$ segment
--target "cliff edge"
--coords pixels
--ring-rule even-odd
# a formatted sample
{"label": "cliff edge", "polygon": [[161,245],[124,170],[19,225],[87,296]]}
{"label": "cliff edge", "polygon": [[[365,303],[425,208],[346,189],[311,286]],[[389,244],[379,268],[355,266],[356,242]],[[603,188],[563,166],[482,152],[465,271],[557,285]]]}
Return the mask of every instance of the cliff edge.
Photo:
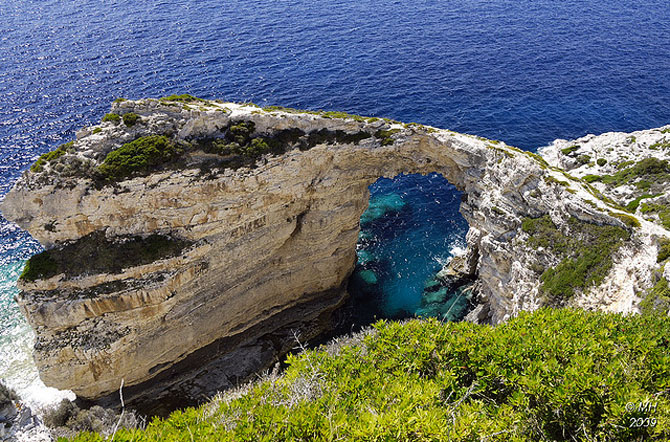
{"label": "cliff edge", "polygon": [[123,379],[128,402],[179,397],[181,406],[235,384],[272,363],[292,347],[295,329],[308,338],[329,327],[330,315],[346,299],[346,283],[355,263],[360,217],[369,202],[368,186],[380,177],[392,177],[402,173],[439,173],[464,193],[460,210],[469,225],[464,270],[478,280],[479,298],[488,320],[494,323],[543,305],[573,305],[627,312],[637,311],[641,295],[652,285],[658,257],[669,231],[655,219],[628,211],[591,184],[532,154],[496,141],[425,126],[331,112],[315,112],[212,101],[182,96],[134,101],[118,100],[100,125],[78,131],[76,140],[42,156],[18,181],[2,203],[2,215],[30,232],[47,250],[29,261],[19,283],[18,304],[36,333],[35,359],[43,381],[49,386],[72,390],[83,399],[98,400],[115,396]]}

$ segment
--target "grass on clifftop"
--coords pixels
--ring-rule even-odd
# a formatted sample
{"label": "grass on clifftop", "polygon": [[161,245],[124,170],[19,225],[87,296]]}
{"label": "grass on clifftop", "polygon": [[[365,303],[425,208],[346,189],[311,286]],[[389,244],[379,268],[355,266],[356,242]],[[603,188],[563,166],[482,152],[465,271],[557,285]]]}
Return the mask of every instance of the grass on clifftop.
{"label": "grass on clifftop", "polygon": [[540,276],[542,293],[558,304],[574,295],[576,289],[583,290],[601,283],[612,267],[612,254],[631,236],[626,230],[620,227],[607,225],[601,226],[581,221],[573,217],[568,220],[568,235],[561,232],[548,215],[538,218],[525,218],[522,223],[522,230],[529,235],[527,244],[535,249],[541,247],[563,259],[555,266],[544,270]]}
{"label": "grass on clifftop", "polygon": [[[670,436],[670,356],[667,352],[670,333],[670,319],[657,316],[635,316],[557,309],[546,309],[524,314],[496,327],[418,319],[403,323],[381,321],[374,326],[375,331],[349,345],[311,350],[288,358],[289,367],[282,376],[265,378],[242,394],[231,394],[198,408],[187,408],[163,420],[155,419],[143,430],[118,430],[113,439],[118,442],[163,441],[451,441],[598,441],[667,440]],[[73,439],[78,442],[102,441],[101,435],[87,433]],[[646,418],[653,419],[655,425],[635,426]],[[648,401],[655,408],[639,410]]]}

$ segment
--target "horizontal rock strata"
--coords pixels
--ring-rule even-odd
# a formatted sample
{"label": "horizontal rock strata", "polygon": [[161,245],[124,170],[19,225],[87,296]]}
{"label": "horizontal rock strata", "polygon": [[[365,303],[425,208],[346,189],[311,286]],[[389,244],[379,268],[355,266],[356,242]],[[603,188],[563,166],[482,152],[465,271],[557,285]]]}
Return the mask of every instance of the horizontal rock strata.
{"label": "horizontal rock strata", "polygon": [[[208,101],[139,100],[115,102],[112,112],[139,116],[133,125],[110,121],[78,131],[76,140],[22,176],[2,203],[2,215],[30,232],[49,251],[20,280],[19,306],[36,332],[35,359],[42,378],[48,386],[73,390],[79,397],[92,400],[114,396],[122,379],[135,400],[170,390],[194,398],[230,386],[259,368],[266,367],[290,347],[294,329],[310,337],[327,327],[328,314],[344,300],[347,280],[354,266],[360,217],[369,202],[368,186],[380,177],[392,177],[402,173],[439,173],[464,193],[461,212],[469,224],[466,273],[476,275],[479,297],[486,302],[491,322],[503,321],[521,309],[533,309],[545,302],[539,280],[541,272],[565,259],[554,251],[530,246],[522,220],[549,215],[559,230],[569,236],[569,219],[617,227],[633,235],[615,252],[635,261],[639,243],[657,244],[640,234],[631,217],[587,189],[584,182],[548,165],[541,157],[486,139],[423,126],[335,113],[312,113]],[[142,150],[150,142],[164,150],[141,164],[131,165],[121,156]],[[635,310],[634,301],[616,305],[619,310]],[[137,257],[137,244],[149,244],[147,253]],[[641,269],[639,280],[647,279],[652,269]],[[588,287],[577,294],[588,298]]]}

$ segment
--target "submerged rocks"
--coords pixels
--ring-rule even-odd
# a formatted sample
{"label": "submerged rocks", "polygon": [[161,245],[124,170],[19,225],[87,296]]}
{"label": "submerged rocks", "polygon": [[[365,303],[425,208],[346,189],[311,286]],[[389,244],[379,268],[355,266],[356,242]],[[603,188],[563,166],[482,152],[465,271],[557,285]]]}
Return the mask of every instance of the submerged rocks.
{"label": "submerged rocks", "polygon": [[[437,129],[338,113],[314,113],[199,100],[186,104],[165,99],[116,102],[112,110],[118,114],[133,113],[139,116],[132,128],[107,122],[94,129],[78,132],[78,139],[56,157],[45,158],[39,170],[26,171],[0,206],[5,217],[27,230],[44,245],[52,259],[20,281],[19,306],[36,333],[35,361],[46,385],[73,390],[80,398],[97,401],[113,400],[123,379],[129,404],[173,398],[184,405],[244,380],[256,370],[268,367],[293,346],[293,331],[300,329],[304,340],[330,327],[330,316],[346,297],[346,284],[355,264],[361,216],[369,204],[368,186],[380,177],[392,177],[402,173],[439,173],[465,194],[460,210],[470,227],[463,267],[477,282],[478,299],[485,300],[491,322],[501,322],[523,309],[533,309],[545,303],[534,264],[541,258],[549,265],[557,265],[562,258],[528,243],[521,220],[548,216],[563,230],[570,218],[629,229],[633,237],[617,252],[634,260],[642,252],[635,245],[649,222],[628,214],[587,190],[586,183],[549,166],[542,158],[495,141]],[[101,238],[91,253],[103,256],[130,241],[163,238],[169,253],[148,253],[146,260],[90,259],[93,264],[76,271],[66,265],[65,251],[92,237]],[[633,305],[604,302],[601,307],[631,311]],[[592,287],[585,286],[576,291],[587,300]]]}
{"label": "submerged rocks", "polygon": [[421,298],[421,306],[417,312],[418,316],[430,316],[452,321],[462,319],[475,304],[478,288],[475,278],[475,268],[468,268],[467,256],[461,255],[456,255],[451,258],[446,266],[435,275],[435,277],[426,281]]}

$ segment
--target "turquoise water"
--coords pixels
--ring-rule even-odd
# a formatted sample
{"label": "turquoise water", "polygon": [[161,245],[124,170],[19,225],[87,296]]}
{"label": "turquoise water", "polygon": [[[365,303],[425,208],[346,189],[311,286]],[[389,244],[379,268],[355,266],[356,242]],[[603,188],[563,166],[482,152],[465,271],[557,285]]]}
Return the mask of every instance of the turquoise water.
{"label": "turquoise water", "polygon": [[[371,316],[381,318],[405,318],[417,314],[434,315],[425,309],[421,309],[422,295],[426,282],[434,276],[454,253],[465,248],[464,236],[468,225],[457,210],[461,194],[439,174],[424,175],[401,175],[392,179],[381,178],[370,187],[371,195],[369,207],[361,218],[361,229],[357,248],[358,262],[350,283],[350,291],[357,305],[365,306],[364,312]],[[447,293],[441,303],[446,304],[453,300],[454,293]]]}

